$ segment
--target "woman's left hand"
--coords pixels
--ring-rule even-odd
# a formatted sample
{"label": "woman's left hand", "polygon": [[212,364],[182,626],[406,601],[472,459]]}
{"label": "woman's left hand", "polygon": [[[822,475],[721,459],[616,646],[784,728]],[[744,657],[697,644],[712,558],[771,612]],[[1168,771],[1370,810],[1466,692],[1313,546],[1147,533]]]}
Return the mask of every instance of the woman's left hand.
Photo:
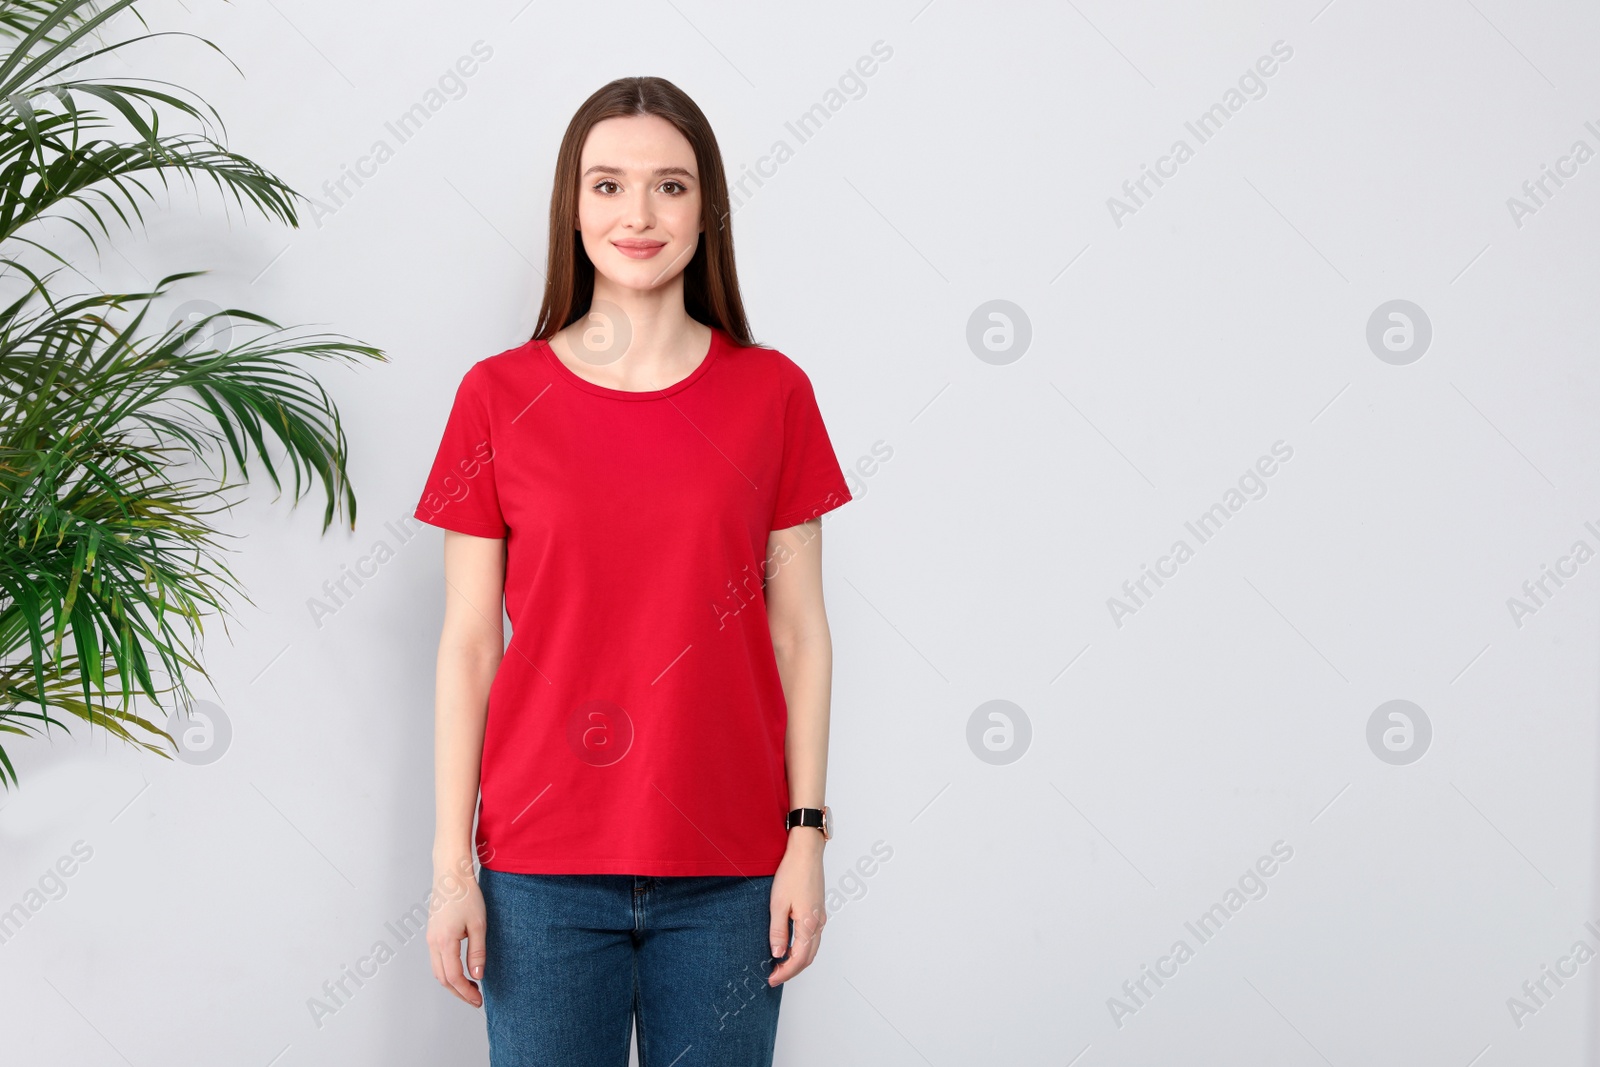
{"label": "woman's left hand", "polygon": [[[814,960],[819,947],[822,928],[827,922],[823,862],[824,839],[817,829],[810,827],[796,827],[791,830],[789,844],[774,878],[771,899],[770,939],[774,961],[788,953],[788,958],[774,967],[768,978],[768,986],[777,986],[802,971]],[[794,942],[789,944],[789,923],[792,918],[794,925]]]}

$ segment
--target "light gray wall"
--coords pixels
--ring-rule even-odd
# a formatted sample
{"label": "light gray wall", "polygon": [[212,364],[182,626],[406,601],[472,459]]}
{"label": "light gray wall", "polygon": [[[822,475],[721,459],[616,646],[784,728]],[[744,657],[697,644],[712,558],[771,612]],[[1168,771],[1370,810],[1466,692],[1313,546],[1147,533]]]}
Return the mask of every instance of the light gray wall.
{"label": "light gray wall", "polygon": [[[1519,617],[1510,601],[1581,542],[1600,549],[1595,291],[1600,159],[1533,201],[1523,190],[1581,142],[1600,150],[1596,12],[1580,3],[1309,3],[819,4],[780,13],[753,4],[269,3],[151,7],[152,21],[215,39],[246,77],[194,42],[168,39],[122,70],[190,84],[222,110],[233,144],[314,196],[383,139],[396,151],[345,203],[292,233],[185,192],[88,270],[105,285],[138,286],[176,269],[212,268],[192,291],[382,345],[390,364],[325,374],[347,420],[361,505],[358,530],[318,536],[315,504],[291,512],[263,486],[235,516],[235,569],[256,600],[206,650],[232,736],[221,759],[203,767],[142,756],[88,735],[12,746],[24,784],[0,806],[0,908],[19,902],[78,841],[93,853],[0,949],[0,1014],[8,1064],[334,1064],[486,1063],[482,1017],[435,985],[420,937],[403,944],[386,925],[426,898],[432,825],[432,677],[442,593],[439,531],[400,540],[462,372],[528,336],[537,310],[553,154],[573,109],[608,78],[642,72],[671,77],[703,106],[736,176],[784,140],[794,151],[737,210],[738,262],[756,333],[808,369],[843,465],[867,464],[857,500],[827,519],[827,594],[836,652],[829,799],[840,816],[826,871],[841,894],[816,965],[786,988],[777,1062],[787,1065],[1594,1064],[1593,960],[1518,1022],[1507,1002],[1580,943],[1600,947],[1594,840],[1599,560],[1590,558]],[[405,144],[386,128],[480,40],[493,53]],[[893,52],[804,144],[787,128],[880,41]],[[307,1002],[381,940],[398,952],[319,1028]],[[1291,53],[1203,144],[1188,127],[1278,43]],[[1188,928],[1279,842],[1291,853],[1204,943]],[[1432,731],[1420,760],[1390,763],[1380,736],[1396,699],[1420,709]],[[309,605],[381,540],[397,551],[355,595],[319,624]],[[1367,339],[1396,299],[1420,308],[1432,341],[1395,354]],[[968,341],[998,299],[1032,338],[986,360]],[[1182,539],[1194,553],[1136,605],[1122,590]],[[1183,139],[1194,154],[1136,204],[1122,189]],[[1182,939],[1194,954],[1136,1002],[1122,990]],[[1186,525],[1243,485],[1221,529],[1203,543]],[[893,852],[868,878],[850,872],[878,841]],[[1009,720],[1011,747],[995,755],[982,733]]]}

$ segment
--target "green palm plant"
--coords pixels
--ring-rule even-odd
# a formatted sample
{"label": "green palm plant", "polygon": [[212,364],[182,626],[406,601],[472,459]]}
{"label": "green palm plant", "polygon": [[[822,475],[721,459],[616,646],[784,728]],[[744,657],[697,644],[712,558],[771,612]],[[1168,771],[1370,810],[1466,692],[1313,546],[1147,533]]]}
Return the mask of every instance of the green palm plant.
{"label": "green palm plant", "polygon": [[[231,308],[157,329],[151,307],[200,271],[168,275],[146,293],[60,293],[54,286],[70,262],[48,244],[38,224],[48,218],[63,220],[92,244],[143,217],[140,200],[153,200],[152,179],[208,180],[242,206],[297,227],[296,192],[260,166],[225,147],[217,113],[182,88],[144,79],[97,80],[80,74],[87,61],[160,34],[147,32],[104,44],[100,31],[136,0],[0,0],[0,38],[12,47],[0,59],[0,283],[14,281],[17,294],[0,308],[0,735],[34,736],[80,719],[131,744],[165,756],[174,739],[138,711],[138,700],[188,702],[190,676],[206,674],[194,646],[207,614],[226,620],[230,595],[245,595],[221,557],[222,544],[210,518],[231,506],[256,457],[280,492],[284,466],[293,472],[291,507],[320,484],[325,500],[322,531],[344,512],[353,529],[357,503],[347,472],[348,445],[333,401],[304,365],[309,360],[385,360],[383,352],[335,334],[302,334],[246,310]],[[0,786],[18,785],[15,766],[0,743]],[[174,122],[198,129],[172,134]]]}

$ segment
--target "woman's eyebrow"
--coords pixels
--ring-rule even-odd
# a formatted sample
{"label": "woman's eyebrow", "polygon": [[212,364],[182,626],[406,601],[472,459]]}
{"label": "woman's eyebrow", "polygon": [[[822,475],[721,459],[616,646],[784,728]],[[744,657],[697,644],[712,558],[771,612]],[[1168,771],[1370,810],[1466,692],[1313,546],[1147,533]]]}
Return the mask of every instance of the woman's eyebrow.
{"label": "woman's eyebrow", "polygon": [[[682,167],[670,166],[656,168],[651,172],[654,177],[670,175],[675,176],[681,176],[692,180],[694,176],[692,172]],[[586,178],[593,174],[600,173],[622,176],[626,172],[621,168],[609,165],[597,164],[588,168],[582,177]]]}

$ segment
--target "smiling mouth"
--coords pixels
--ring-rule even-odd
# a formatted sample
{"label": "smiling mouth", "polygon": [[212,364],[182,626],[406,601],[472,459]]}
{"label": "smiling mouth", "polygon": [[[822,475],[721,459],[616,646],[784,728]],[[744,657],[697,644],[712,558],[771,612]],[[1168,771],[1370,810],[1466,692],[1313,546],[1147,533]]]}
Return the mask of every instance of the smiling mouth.
{"label": "smiling mouth", "polygon": [[631,240],[614,242],[613,245],[625,256],[635,259],[647,259],[656,255],[665,246],[665,242]]}

